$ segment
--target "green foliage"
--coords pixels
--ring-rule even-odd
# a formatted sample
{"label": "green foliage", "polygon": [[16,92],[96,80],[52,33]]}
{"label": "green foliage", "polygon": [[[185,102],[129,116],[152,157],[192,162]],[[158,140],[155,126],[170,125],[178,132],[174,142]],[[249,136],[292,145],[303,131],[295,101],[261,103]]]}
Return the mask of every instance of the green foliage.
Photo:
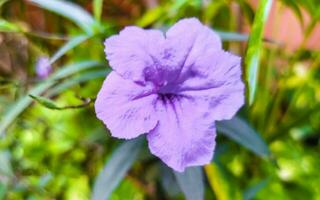
{"label": "green foliage", "polygon": [[270,156],[270,153],[267,145],[264,141],[254,129],[248,125],[248,123],[238,117],[234,117],[233,119],[226,121],[217,122],[217,130],[219,131],[231,139],[235,141],[254,152],[255,153],[260,156],[264,156],[265,157]]}
{"label": "green foliage", "polygon": [[123,143],[112,155],[112,156],[98,176],[93,189],[92,199],[94,200],[107,199],[113,191],[123,178],[132,165],[136,159],[140,151],[142,146],[141,147],[142,137]]}
{"label": "green foliage", "polygon": [[266,23],[272,3],[272,0],[263,0],[259,2],[259,6],[256,15],[255,13],[255,18],[249,40],[247,49],[247,53],[245,58],[246,70],[246,80],[248,84],[248,89],[247,87],[248,93],[248,100],[249,104],[252,104],[254,100],[257,87],[257,79],[259,71],[259,67],[260,53],[262,46],[262,42],[265,23]]}
{"label": "green foliage", "polygon": [[192,167],[194,168],[189,168],[184,171],[183,173],[175,172],[175,176],[177,180],[177,182],[184,194],[186,199],[188,200],[199,199],[203,199],[204,197],[204,180],[202,172],[202,169],[199,167]]}
{"label": "green foliage", "polygon": [[45,9],[47,9],[60,15],[63,16],[72,21],[85,31],[88,34],[93,34],[94,32],[95,24],[96,26],[95,21],[90,14],[79,6],[70,2],[61,0],[57,0],[53,1],[49,0],[42,1],[44,0],[32,0],[30,1]]}
{"label": "green foliage", "polygon": [[103,0],[94,0],[93,3],[93,10],[94,16],[97,21],[100,21],[103,7]]}
{"label": "green foliage", "polygon": [[11,23],[3,19],[0,19],[0,32],[22,32],[21,28],[15,24],[13,23]]}
{"label": "green foliage", "polygon": [[249,200],[254,198],[259,191],[267,185],[268,181],[266,178],[265,180],[263,180],[247,189],[247,190],[244,191],[243,198],[245,200]]}

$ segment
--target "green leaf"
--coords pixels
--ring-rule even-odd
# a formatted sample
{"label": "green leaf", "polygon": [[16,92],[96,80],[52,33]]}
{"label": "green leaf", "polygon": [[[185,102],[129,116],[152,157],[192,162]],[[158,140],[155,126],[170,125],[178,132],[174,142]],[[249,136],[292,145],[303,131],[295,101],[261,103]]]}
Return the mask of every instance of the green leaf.
{"label": "green leaf", "polygon": [[243,34],[234,32],[227,32],[215,30],[216,33],[220,36],[221,40],[226,41],[247,41],[249,37],[247,34]]}
{"label": "green leaf", "polygon": [[247,51],[245,59],[246,71],[245,69],[246,75],[246,80],[248,84],[247,91],[248,89],[248,98],[250,106],[253,103],[257,86],[257,81],[259,69],[260,52],[262,47],[262,43],[265,23],[266,23],[270,10],[272,4],[272,0],[261,0],[256,14],[255,16],[251,34],[250,34]]}
{"label": "green leaf", "polygon": [[49,91],[48,94],[49,97],[52,96],[56,95],[62,92],[71,87],[80,83],[99,78],[105,78],[110,71],[110,70],[104,69],[103,70],[91,71],[80,75],[71,79],[69,79],[65,81],[60,84],[58,84]]}
{"label": "green leaf", "polygon": [[35,96],[30,94],[29,96],[33,99],[37,101],[39,103],[47,108],[52,109],[60,110],[60,107],[57,106],[54,101],[51,100],[47,98],[39,96]]}
{"label": "green leaf", "polygon": [[261,137],[247,122],[242,119],[238,117],[234,117],[233,119],[225,121],[216,122],[216,124],[217,130],[226,136],[247,148],[257,154],[257,155],[267,157],[265,156],[270,156],[269,148],[265,142]]}
{"label": "green leaf", "polygon": [[7,187],[4,183],[0,182],[0,200],[5,200],[5,196],[7,191]]}
{"label": "green leaf", "polygon": [[205,172],[209,183],[216,196],[216,199],[220,200],[224,200],[241,199],[237,196],[241,197],[241,195],[238,191],[237,185],[234,182],[227,174],[225,170],[221,166],[214,162],[204,166]]}
{"label": "green leaf", "polygon": [[0,9],[2,6],[3,5],[10,0],[0,0]]}
{"label": "green leaf", "polygon": [[[40,83],[33,88],[27,93],[35,96],[40,95],[49,88],[53,85],[54,85],[57,80],[64,78],[80,71],[94,67],[98,65],[100,65],[101,64],[95,61],[83,61],[81,62],[72,64],[64,67],[60,70],[53,74],[46,80],[44,82]],[[15,102],[13,103],[4,115],[0,122],[0,136],[3,135],[5,130],[15,119],[17,117],[31,104],[32,100],[28,95],[26,95]]]}
{"label": "green leaf", "polygon": [[89,38],[91,36],[85,35],[80,35],[72,38],[61,47],[50,59],[50,63],[52,64],[53,63],[66,53],[68,51],[72,49],[80,44]]}
{"label": "green leaf", "polygon": [[18,26],[13,23],[7,21],[3,19],[0,19],[0,32],[22,32],[22,29]]}
{"label": "green leaf", "polygon": [[93,0],[93,10],[94,16],[97,21],[100,21],[101,19],[102,10],[103,6],[103,0]]}
{"label": "green leaf", "polygon": [[105,64],[95,61],[89,60],[87,61],[79,61],[81,62],[71,64],[63,67],[58,71],[52,74],[48,79],[48,80],[52,80],[52,81],[64,78],[74,74],[81,71],[93,68],[98,66],[102,66]]}
{"label": "green leaf", "polygon": [[249,200],[253,199],[256,195],[262,188],[266,186],[269,181],[269,179],[265,179],[256,184],[245,190],[243,194],[243,200]]}
{"label": "green leaf", "polygon": [[92,16],[85,10],[79,6],[75,4],[68,1],[58,0],[29,0],[34,3],[40,7],[51,11],[56,13],[67,18],[72,21],[80,27],[88,34],[93,34],[94,32],[94,28],[96,23]]}
{"label": "green leaf", "polygon": [[108,199],[113,190],[117,187],[120,182],[124,177],[136,159],[142,147],[143,136],[135,139],[125,142],[118,147],[106,164],[104,168],[98,176],[94,185],[93,191],[91,199],[96,200],[103,200]]}
{"label": "green leaf", "polygon": [[11,156],[9,151],[1,151],[0,154],[0,174],[2,175],[9,176],[13,176],[13,170],[11,164]]}
{"label": "green leaf", "polygon": [[186,199],[189,200],[195,200],[195,199],[199,200],[204,199],[204,180],[202,171],[201,167],[188,167],[183,173],[175,172],[174,173],[178,184],[184,194]]}
{"label": "green leaf", "polygon": [[250,3],[245,0],[238,0],[239,5],[242,11],[244,16],[247,18],[251,25],[252,22],[253,24],[254,15],[254,11],[250,5]]}
{"label": "green leaf", "polygon": [[181,191],[177,183],[175,175],[173,170],[165,165],[161,165],[160,171],[161,171],[160,177],[161,181],[161,185],[163,188],[166,194],[168,195],[169,199],[174,199]]}
{"label": "green leaf", "polygon": [[299,4],[296,0],[282,0],[284,4],[285,4],[292,9],[292,10],[296,15],[298,17],[301,24],[302,25],[303,25],[303,21],[304,22],[302,14],[300,9]]}
{"label": "green leaf", "polygon": [[153,23],[157,20],[162,16],[164,11],[162,7],[158,7],[151,9],[146,12],[137,22],[137,25],[143,27],[145,27]]}

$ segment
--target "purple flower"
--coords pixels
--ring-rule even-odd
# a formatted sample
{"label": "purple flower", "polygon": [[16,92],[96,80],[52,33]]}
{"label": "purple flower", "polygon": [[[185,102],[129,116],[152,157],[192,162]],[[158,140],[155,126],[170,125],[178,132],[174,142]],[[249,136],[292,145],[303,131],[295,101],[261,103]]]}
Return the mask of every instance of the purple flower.
{"label": "purple flower", "polygon": [[48,77],[52,70],[52,69],[49,59],[46,57],[41,57],[37,60],[36,67],[36,72],[37,76],[41,79],[44,79]]}
{"label": "purple flower", "polygon": [[105,41],[105,52],[110,64],[114,71],[110,73],[104,82],[96,100],[95,107],[97,117],[103,121],[114,137],[127,139],[134,138],[146,132],[150,151],[169,166],[177,171],[183,171],[187,167],[207,164],[211,161],[215,145],[215,120],[231,119],[244,102],[244,85],[241,79],[240,57],[231,54],[222,50],[221,41],[217,34],[207,27],[203,25],[195,18],[181,20],[174,25],[164,34],[157,30],[145,30],[138,27],[130,26],[121,31],[119,35],[112,36]]}

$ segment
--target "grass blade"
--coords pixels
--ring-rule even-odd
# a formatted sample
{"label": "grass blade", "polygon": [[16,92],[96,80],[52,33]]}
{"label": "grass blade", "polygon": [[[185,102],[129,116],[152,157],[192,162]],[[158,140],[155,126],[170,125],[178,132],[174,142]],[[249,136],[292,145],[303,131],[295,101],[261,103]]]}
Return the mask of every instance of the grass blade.
{"label": "grass blade", "polygon": [[210,186],[214,192],[217,200],[224,200],[241,199],[237,196],[242,196],[240,192],[239,195],[238,194],[238,190],[237,186],[234,182],[227,174],[225,170],[218,164],[214,162],[211,163],[204,166],[205,172]]}
{"label": "grass blade", "polygon": [[186,171],[182,173],[176,172],[174,172],[177,182],[179,186],[183,192],[187,200],[195,200],[195,199],[199,200],[204,199],[204,180],[202,171],[201,167],[191,167],[184,170]]}
{"label": "grass blade", "polygon": [[247,148],[255,153],[260,156],[264,156],[265,157],[270,155],[269,149],[267,145],[261,137],[247,122],[242,119],[238,117],[234,117],[233,119],[225,121],[217,122],[216,124],[217,130],[226,136]]}
{"label": "grass blade", "polygon": [[0,19],[0,32],[23,32],[21,28],[13,23],[7,21],[3,19]]}
{"label": "grass blade", "polygon": [[229,32],[219,31],[215,30],[216,33],[220,36],[221,40],[226,41],[247,41],[249,37],[247,34],[243,34],[234,32]]}
{"label": "grass blade", "polygon": [[52,64],[53,63],[66,53],[68,51],[72,49],[86,40],[91,36],[84,35],[80,35],[72,38],[61,47],[50,59],[50,63]]}
{"label": "grass blade", "polygon": [[108,198],[112,192],[117,186],[124,177],[136,159],[142,147],[143,136],[138,138],[125,142],[118,147],[106,164],[104,168],[100,173],[97,178],[96,182],[95,182],[91,199],[96,200],[104,200]]}
{"label": "grass blade", "polygon": [[248,84],[247,91],[248,89],[249,106],[253,103],[255,95],[257,85],[257,81],[259,69],[259,65],[260,53],[262,46],[263,35],[264,31],[264,27],[266,23],[271,7],[272,3],[272,0],[261,0],[256,14],[255,16],[251,34],[250,33],[247,51],[245,59],[246,71],[245,69],[246,75],[246,80]]}
{"label": "grass blade", "polygon": [[73,3],[67,1],[59,0],[29,0],[34,3],[40,7],[51,11],[56,13],[67,18],[72,21],[84,30],[86,33],[91,34],[94,32],[93,27],[94,29],[95,21],[91,15],[85,10],[79,6]]}
{"label": "grass blade", "polygon": [[103,5],[103,0],[94,0],[93,3],[93,11],[95,19],[100,22],[101,18],[102,11]]}
{"label": "grass blade", "polygon": [[71,87],[80,83],[85,82],[99,78],[105,78],[110,71],[111,70],[104,69],[102,70],[91,71],[84,74],[82,74],[69,80],[67,80],[60,84],[58,84],[47,92],[49,93],[46,95],[50,97],[56,95],[64,91],[65,91]]}
{"label": "grass blade", "polygon": [[244,191],[243,196],[243,200],[249,200],[253,199],[256,195],[262,188],[266,186],[269,181],[269,179],[265,179],[261,181],[255,185],[251,186],[251,187]]}

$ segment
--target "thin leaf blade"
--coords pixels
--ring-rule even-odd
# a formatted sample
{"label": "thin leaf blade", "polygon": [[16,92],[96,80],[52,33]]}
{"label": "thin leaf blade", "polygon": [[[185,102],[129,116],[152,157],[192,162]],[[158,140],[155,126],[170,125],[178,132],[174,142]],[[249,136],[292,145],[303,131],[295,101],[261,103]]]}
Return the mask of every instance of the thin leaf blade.
{"label": "thin leaf blade", "polygon": [[37,96],[33,95],[30,94],[29,96],[36,101],[45,107],[49,109],[58,110],[61,108],[55,104],[56,103],[51,100],[47,98],[41,96]]}
{"label": "thin leaf blade", "polygon": [[52,64],[53,63],[61,57],[68,51],[72,49],[88,39],[90,37],[87,35],[80,35],[72,38],[61,47],[50,59],[50,63]]}
{"label": "thin leaf blade", "polygon": [[204,166],[205,172],[210,186],[214,192],[217,200],[222,200],[239,199],[239,195],[241,196],[240,192],[238,196],[237,187],[237,185],[233,182],[235,181],[230,180],[230,177],[228,177],[222,167],[218,164],[214,162],[211,163]]}
{"label": "thin leaf blade", "polygon": [[220,36],[221,40],[226,41],[247,41],[249,37],[247,34],[238,33],[234,32],[228,32],[215,30],[216,33]]}
{"label": "thin leaf blade", "polygon": [[85,10],[79,6],[73,3],[61,0],[29,0],[34,3],[40,7],[56,13],[67,18],[72,21],[80,27],[87,33],[91,34],[95,31],[93,30],[95,23],[95,21],[91,15]]}
{"label": "thin leaf blade", "polygon": [[249,200],[253,199],[260,190],[268,184],[269,180],[270,179],[265,179],[261,181],[245,190],[243,194],[243,200]]}
{"label": "thin leaf blade", "polygon": [[257,86],[257,81],[259,69],[260,52],[261,52],[263,36],[264,28],[271,8],[272,2],[272,0],[261,0],[255,17],[253,25],[251,35],[250,33],[247,51],[245,59],[246,71],[246,80],[248,84],[247,91],[248,89],[248,98],[250,106],[253,103]]}
{"label": "thin leaf blade", "polygon": [[100,21],[101,19],[102,10],[103,6],[103,0],[94,0],[93,3],[93,10],[94,16],[97,21]]}
{"label": "thin leaf blade", "polygon": [[3,19],[0,19],[0,32],[22,32],[22,29],[18,26],[15,24]]}
{"label": "thin leaf blade", "polygon": [[234,117],[233,119],[225,121],[221,121],[216,123],[217,130],[226,136],[238,143],[242,145],[256,154],[263,157],[270,156],[270,152],[268,147],[267,145],[261,137],[247,122],[242,119],[238,117]]}
{"label": "thin leaf blade", "polygon": [[112,192],[117,186],[126,174],[136,159],[142,147],[142,136],[133,140],[128,141],[124,143],[113,153],[111,157],[108,161],[103,169],[98,176],[94,185],[93,191],[91,199],[96,200],[104,200],[108,198]]}
{"label": "thin leaf blade", "polygon": [[191,167],[186,169],[184,173],[174,172],[178,184],[185,196],[187,200],[192,200],[196,199],[199,200],[204,199],[204,180],[202,170],[200,167]]}

